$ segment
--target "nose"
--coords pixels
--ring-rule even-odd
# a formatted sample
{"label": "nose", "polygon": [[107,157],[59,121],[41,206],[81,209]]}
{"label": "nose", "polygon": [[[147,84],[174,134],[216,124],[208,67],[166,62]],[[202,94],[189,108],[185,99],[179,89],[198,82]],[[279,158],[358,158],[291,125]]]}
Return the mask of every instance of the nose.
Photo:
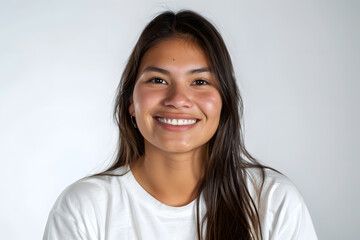
{"label": "nose", "polygon": [[188,108],[192,107],[193,104],[191,98],[191,94],[188,88],[184,85],[180,83],[173,83],[168,90],[167,96],[166,97],[164,101],[165,106],[172,108],[180,109],[183,108]]}

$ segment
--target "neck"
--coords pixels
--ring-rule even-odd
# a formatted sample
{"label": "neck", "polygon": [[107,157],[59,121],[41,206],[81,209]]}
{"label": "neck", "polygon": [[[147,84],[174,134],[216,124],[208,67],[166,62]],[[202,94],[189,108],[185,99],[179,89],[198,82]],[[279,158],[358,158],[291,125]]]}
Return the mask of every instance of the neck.
{"label": "neck", "polygon": [[161,202],[170,206],[183,206],[191,202],[197,197],[199,184],[203,176],[203,170],[204,148],[200,148],[196,150],[186,153],[171,153],[163,152],[157,149],[145,149],[145,155],[134,163],[131,167],[132,173],[138,182],[148,193]]}

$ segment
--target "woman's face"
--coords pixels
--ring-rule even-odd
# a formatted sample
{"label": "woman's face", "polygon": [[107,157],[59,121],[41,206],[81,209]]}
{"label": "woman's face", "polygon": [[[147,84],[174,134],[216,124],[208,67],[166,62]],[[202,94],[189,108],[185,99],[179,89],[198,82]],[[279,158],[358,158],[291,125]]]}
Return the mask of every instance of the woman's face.
{"label": "woman's face", "polygon": [[198,150],[208,142],[214,134],[218,126],[219,122],[222,105],[222,100],[218,88],[218,82],[214,75],[211,71],[208,59],[204,52],[195,44],[189,41],[182,39],[170,39],[161,42],[148,50],[142,58],[133,94],[132,103],[129,108],[130,114],[135,117],[138,128],[144,138],[145,146],[145,150],[149,152],[150,148],[170,153],[181,153],[194,151]]}

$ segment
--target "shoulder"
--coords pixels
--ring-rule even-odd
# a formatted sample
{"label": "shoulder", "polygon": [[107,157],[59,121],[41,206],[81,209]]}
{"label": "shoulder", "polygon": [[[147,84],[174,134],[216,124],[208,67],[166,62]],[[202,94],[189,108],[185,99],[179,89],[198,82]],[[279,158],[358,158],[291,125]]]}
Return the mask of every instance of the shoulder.
{"label": "shoulder", "polygon": [[75,182],[66,188],[60,195],[54,205],[52,211],[68,212],[75,209],[78,211],[82,209],[87,209],[91,206],[100,205],[107,202],[107,200],[117,193],[119,193],[122,189],[123,181],[124,180],[120,177],[127,173],[124,169],[119,169],[110,173],[114,175],[108,175],[92,176],[86,177]]}
{"label": "shoulder", "polygon": [[273,170],[269,169],[264,169],[264,176],[262,176],[261,169],[251,168],[246,171],[248,178],[248,187],[251,194],[254,198],[261,198],[258,200],[264,200],[278,202],[286,198],[291,199],[295,201],[303,201],[302,195],[298,189],[290,179],[284,175]]}
{"label": "shoulder", "polygon": [[310,240],[317,239],[310,215],[302,195],[298,189],[290,179],[284,175],[270,169],[265,169],[265,175],[263,184],[261,189],[262,177],[260,169],[249,169],[247,172],[249,177],[248,180],[249,191],[253,198],[253,199],[257,206],[263,232],[265,239],[308,239]]}
{"label": "shoulder", "polygon": [[[126,198],[126,191],[124,187],[126,179],[126,171],[120,169],[110,173],[115,175],[93,176],[87,177],[77,181],[66,188],[60,195],[54,205],[49,215],[43,239],[102,239],[106,231],[104,227],[106,222],[111,218],[111,212],[119,212],[120,205],[124,202],[124,198]],[[112,202],[117,202],[118,208],[114,208]]]}

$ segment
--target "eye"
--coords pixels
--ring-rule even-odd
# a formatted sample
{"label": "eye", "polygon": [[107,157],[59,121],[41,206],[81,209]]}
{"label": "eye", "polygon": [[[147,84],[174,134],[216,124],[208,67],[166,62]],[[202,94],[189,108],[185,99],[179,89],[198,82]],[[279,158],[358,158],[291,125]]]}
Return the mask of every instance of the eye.
{"label": "eye", "polygon": [[156,77],[154,78],[153,78],[149,80],[148,81],[148,82],[156,84],[167,84],[167,82],[163,79]]}
{"label": "eye", "polygon": [[206,80],[200,79],[195,80],[192,84],[193,85],[205,85],[209,84]]}

